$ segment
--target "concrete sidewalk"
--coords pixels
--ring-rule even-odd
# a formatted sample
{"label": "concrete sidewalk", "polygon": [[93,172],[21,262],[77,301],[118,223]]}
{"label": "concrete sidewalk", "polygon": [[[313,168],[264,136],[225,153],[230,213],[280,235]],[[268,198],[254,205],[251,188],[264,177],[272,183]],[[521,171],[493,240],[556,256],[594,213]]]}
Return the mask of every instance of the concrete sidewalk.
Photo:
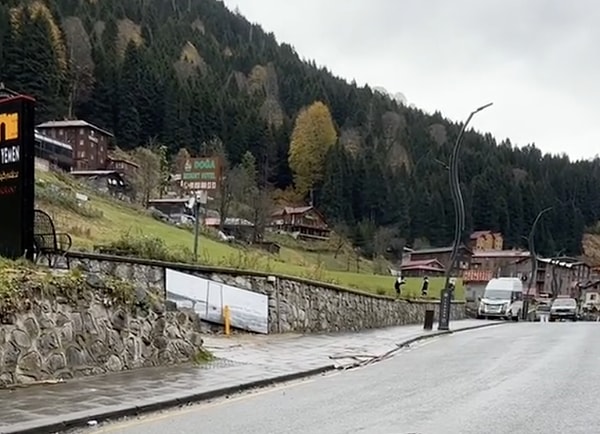
{"label": "concrete sidewalk", "polygon": [[[309,335],[240,335],[228,337],[206,337],[205,345],[216,357],[215,361],[199,366],[192,365],[143,369],[94,377],[86,377],[59,384],[27,387],[0,391],[0,433],[47,433],[85,424],[92,420],[99,421],[154,411],[191,402],[219,397],[254,388],[313,375],[340,367],[344,368],[361,361],[372,359],[397,348],[399,344],[437,335],[437,331],[425,332],[420,325],[371,330],[358,333],[348,333]],[[494,321],[463,320],[450,323],[453,332],[467,329],[498,324]]]}

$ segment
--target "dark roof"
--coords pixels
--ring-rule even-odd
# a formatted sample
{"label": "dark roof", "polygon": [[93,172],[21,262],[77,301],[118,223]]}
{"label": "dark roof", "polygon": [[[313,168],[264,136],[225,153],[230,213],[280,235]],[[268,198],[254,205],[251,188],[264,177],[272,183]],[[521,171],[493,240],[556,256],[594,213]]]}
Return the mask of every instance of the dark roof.
{"label": "dark roof", "polygon": [[300,207],[284,207],[275,211],[271,215],[271,217],[277,217],[285,215],[285,214],[290,215],[302,215],[311,210],[315,212],[325,224],[327,224],[326,220],[324,216],[318,209],[313,206],[304,206]]}
{"label": "dark roof", "polygon": [[124,158],[120,158],[113,156],[108,155],[107,159],[114,162],[122,162],[135,167],[139,169],[139,165],[136,163]]}
{"label": "dark roof", "polygon": [[442,268],[437,267],[433,266],[421,265],[415,265],[413,266],[403,266],[401,267],[401,271],[410,271],[414,270],[421,271],[438,272],[442,272],[446,271]]}
{"label": "dark roof", "polygon": [[407,261],[402,263],[401,265],[401,269],[425,266],[432,267],[437,267],[441,269],[445,268],[444,267],[437,259],[425,259],[427,260],[423,260]]}
{"label": "dark roof", "polygon": [[304,206],[302,207],[284,207],[280,209],[275,211],[272,215],[275,216],[286,214],[295,215],[299,214],[303,214],[312,209],[314,208],[311,206]]}

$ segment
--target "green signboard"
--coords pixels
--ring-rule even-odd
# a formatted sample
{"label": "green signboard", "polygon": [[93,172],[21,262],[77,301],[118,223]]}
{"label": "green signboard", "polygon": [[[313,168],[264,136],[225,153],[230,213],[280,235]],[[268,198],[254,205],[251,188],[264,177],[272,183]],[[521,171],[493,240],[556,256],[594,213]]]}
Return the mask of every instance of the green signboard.
{"label": "green signboard", "polygon": [[196,191],[201,190],[210,192],[218,190],[221,174],[221,168],[220,159],[213,157],[201,157],[203,158],[188,159],[184,165],[183,172],[181,175],[181,185],[185,190]]}

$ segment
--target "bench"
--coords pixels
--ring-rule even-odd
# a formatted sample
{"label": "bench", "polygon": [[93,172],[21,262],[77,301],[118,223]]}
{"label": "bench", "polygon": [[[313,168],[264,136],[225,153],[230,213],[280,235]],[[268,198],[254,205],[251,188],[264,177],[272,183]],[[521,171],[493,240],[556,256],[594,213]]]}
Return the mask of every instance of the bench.
{"label": "bench", "polygon": [[42,258],[46,258],[49,267],[53,268],[58,266],[63,259],[66,263],[67,268],[70,268],[70,262],[67,254],[72,245],[72,240],[69,234],[65,233],[57,233],[52,218],[46,212],[36,209],[34,212],[34,246],[35,264],[39,263]]}

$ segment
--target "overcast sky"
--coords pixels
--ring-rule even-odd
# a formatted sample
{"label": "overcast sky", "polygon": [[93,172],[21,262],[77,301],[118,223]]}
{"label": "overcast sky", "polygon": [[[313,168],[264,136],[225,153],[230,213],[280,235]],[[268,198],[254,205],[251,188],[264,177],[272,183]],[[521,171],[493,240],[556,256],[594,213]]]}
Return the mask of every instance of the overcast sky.
{"label": "overcast sky", "polygon": [[464,120],[474,108],[493,100],[494,105],[475,117],[471,125],[478,130],[491,132],[498,140],[509,137],[518,146],[534,143],[545,152],[566,153],[573,158],[588,158],[600,153],[600,3],[593,0],[368,0],[225,0],[225,4],[232,9],[237,6],[243,15],[277,37],[278,41],[290,43],[302,57],[312,59],[346,79],[386,88],[391,93],[402,92],[410,103],[429,112],[439,110],[452,120]]}

